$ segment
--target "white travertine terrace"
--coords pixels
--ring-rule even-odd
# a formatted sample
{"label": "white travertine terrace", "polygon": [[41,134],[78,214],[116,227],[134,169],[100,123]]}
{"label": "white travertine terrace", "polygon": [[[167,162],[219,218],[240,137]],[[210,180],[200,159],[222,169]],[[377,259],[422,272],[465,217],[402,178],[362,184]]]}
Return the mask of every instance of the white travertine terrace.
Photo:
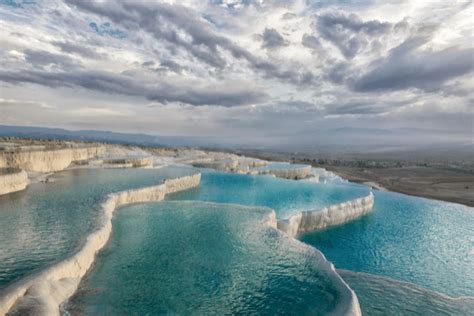
{"label": "white travertine terrace", "polygon": [[[297,166],[288,164],[288,168],[262,169],[256,170],[252,168],[265,166],[269,164],[269,162],[264,160],[221,153],[219,156],[216,152],[211,155],[202,155],[198,158],[184,159],[180,161],[181,163],[190,164],[196,167],[209,168],[221,171],[228,172],[254,174],[269,174],[277,177],[289,179],[304,179],[312,175],[312,167],[309,165],[305,165]],[[313,181],[318,183],[319,175],[314,175]]]}
{"label": "white travertine terrace", "polygon": [[231,154],[226,154],[220,153],[218,156],[216,152],[211,155],[205,156],[201,155],[199,158],[183,160],[182,162],[185,163],[190,164],[196,167],[210,168],[215,169],[221,171],[229,172],[248,173],[250,170],[250,168],[258,167],[267,165],[269,163],[267,161],[263,160],[239,156]]}
{"label": "white travertine terrace", "polygon": [[[0,315],[6,315],[9,311],[23,314],[48,315],[60,315],[60,305],[76,291],[81,279],[94,263],[96,253],[104,247],[110,237],[112,226],[111,220],[115,209],[126,204],[163,200],[167,194],[188,189],[199,185],[201,174],[166,180],[163,184],[150,187],[110,194],[102,206],[103,220],[99,229],[88,236],[82,248],[70,257],[32,276],[19,281],[4,289],[0,295]],[[330,226],[344,223],[363,215],[370,211],[373,205],[373,196],[371,192],[367,197],[318,210],[298,213],[288,219],[277,222],[275,212],[271,210],[265,224],[286,233],[290,239],[304,232],[323,229]],[[49,172],[66,169],[73,161],[87,160],[101,155],[105,152],[102,146],[82,148],[68,148],[52,150],[41,148],[32,148],[0,152],[0,167],[16,166],[31,171]],[[183,160],[173,156],[171,161],[212,168],[224,171],[250,173],[252,168],[268,165],[267,161],[223,153],[208,153],[195,151]],[[321,263],[323,268],[331,270],[331,275],[341,294],[341,303],[333,313],[335,315],[361,315],[358,299],[354,292],[335,271],[334,267],[318,250],[314,249],[324,259]],[[311,175],[311,166],[302,166],[298,168],[294,167],[286,169],[258,170],[257,174],[272,174],[278,177],[293,179],[303,179]],[[129,166],[144,166],[153,164],[153,157],[138,156],[128,158],[123,162]],[[106,164],[116,155],[109,154],[102,162]],[[194,157],[194,152],[201,154]],[[121,163],[116,159],[115,163]]]}
{"label": "white travertine terrace", "polygon": [[317,231],[333,226],[343,224],[366,214],[372,210],[374,202],[374,196],[371,191],[368,196],[339,204],[316,210],[299,212],[287,219],[278,221],[278,228],[289,235],[293,237],[303,233]]}
{"label": "white travertine terrace", "polygon": [[[112,228],[112,217],[115,209],[126,204],[164,200],[166,194],[182,191],[199,185],[201,173],[189,176],[167,180],[162,184],[154,186],[111,194],[102,206],[103,216],[102,226],[90,235],[81,249],[70,257],[48,268],[5,289],[0,297],[0,315],[4,315],[10,312],[23,314],[46,315],[60,315],[60,305],[71,296],[77,289],[81,279],[91,267],[97,252],[105,246],[110,236]],[[357,316],[361,315],[360,307],[356,294],[338,274],[332,263],[326,260],[321,252],[316,249],[312,248],[321,258],[321,268],[328,270],[335,285],[339,290],[340,296],[340,302],[332,314],[337,315],[352,315]],[[274,210],[270,210],[263,223],[275,229],[280,228]],[[289,234],[288,238],[294,237]]]}
{"label": "white travertine terrace", "polygon": [[192,165],[196,167],[210,168],[225,172],[244,173],[249,173],[251,168],[264,166],[268,164],[268,161],[259,159],[236,155],[236,154],[217,152],[206,152],[198,150],[194,150],[184,150],[176,153],[175,162],[179,163]]}
{"label": "white travertine terrace", "polygon": [[301,181],[315,183],[319,183],[320,181],[320,175],[318,174],[313,174],[315,173],[311,174],[306,178],[301,179]]}
{"label": "white travertine terrace", "polygon": [[11,193],[23,190],[27,187],[28,183],[28,176],[26,172],[20,169],[12,168],[0,168],[0,195]]}
{"label": "white travertine terrace", "polygon": [[11,150],[4,150],[0,151],[0,168],[19,168],[26,171],[41,172],[59,171],[65,169],[74,161],[86,160],[97,156],[101,154],[105,151],[105,147],[101,146],[85,146],[83,147],[77,147],[53,149],[25,149],[19,148]]}
{"label": "white travertine terrace", "polygon": [[221,171],[231,171],[235,170],[238,166],[239,165],[239,161],[238,160],[230,159],[222,159],[224,160],[219,160],[203,161],[193,162],[192,165],[196,167],[210,168],[215,169]]}
{"label": "white travertine terrace", "polygon": [[256,173],[261,174],[270,174],[280,178],[291,179],[303,179],[307,177],[311,174],[313,168],[309,165],[304,165],[302,166],[297,168],[293,167],[286,169],[280,168],[282,169],[270,169],[260,170]]}
{"label": "white travertine terrace", "polygon": [[144,156],[138,157],[139,156],[135,157],[115,158],[111,158],[102,160],[102,163],[108,165],[114,166],[114,165],[118,166],[129,167],[149,167],[153,166],[154,159],[153,156]]}
{"label": "white travertine terrace", "polygon": [[114,210],[119,207],[128,204],[153,201],[161,201],[168,194],[198,186],[202,175],[198,173],[193,175],[172,179],[165,180],[162,184],[154,186],[111,194],[102,206],[103,214],[103,220],[99,229],[88,236],[82,248],[71,256],[64,260],[32,276],[18,282],[5,289],[0,297],[0,315],[4,315],[11,311],[21,314],[46,315],[60,315],[59,305],[74,294],[82,278],[90,268],[95,258],[97,252],[105,246],[111,234],[112,228],[112,218]]}

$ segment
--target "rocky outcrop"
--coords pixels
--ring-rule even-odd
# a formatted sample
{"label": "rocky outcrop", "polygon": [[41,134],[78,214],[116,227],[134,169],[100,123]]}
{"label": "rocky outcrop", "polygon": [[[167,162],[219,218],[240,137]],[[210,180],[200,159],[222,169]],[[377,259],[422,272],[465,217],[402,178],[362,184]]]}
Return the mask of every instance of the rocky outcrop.
{"label": "rocky outcrop", "polygon": [[46,172],[59,171],[65,169],[74,161],[86,160],[97,156],[103,153],[105,149],[103,146],[89,146],[85,147],[78,147],[54,149],[45,149],[25,150],[20,148],[13,150],[6,150],[0,151],[0,168],[19,168],[26,171],[41,172]]}
{"label": "rocky outcrop", "polygon": [[163,200],[166,194],[177,192],[198,186],[202,175],[198,174],[166,180],[162,184],[154,186],[111,194],[102,205],[103,215],[103,220],[99,229],[88,236],[81,249],[68,258],[48,268],[5,289],[0,297],[0,315],[4,315],[9,312],[31,315],[60,315],[59,306],[76,291],[80,281],[91,266],[95,258],[96,253],[106,245],[112,230],[112,217],[115,209],[126,204]]}
{"label": "rocky outcrop", "polygon": [[11,193],[23,190],[27,187],[28,183],[28,176],[26,172],[20,169],[10,168],[0,168],[0,195]]}
{"label": "rocky outcrop", "polygon": [[318,231],[333,226],[343,224],[366,214],[372,210],[374,202],[374,196],[371,191],[368,196],[317,210],[299,212],[287,219],[278,221],[278,228],[284,232],[291,236],[296,236],[303,233]]}

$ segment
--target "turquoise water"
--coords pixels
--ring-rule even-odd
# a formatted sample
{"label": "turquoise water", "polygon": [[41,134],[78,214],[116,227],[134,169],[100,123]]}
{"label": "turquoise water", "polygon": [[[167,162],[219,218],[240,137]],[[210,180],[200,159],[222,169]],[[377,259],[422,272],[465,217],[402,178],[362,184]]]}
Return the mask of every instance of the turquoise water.
{"label": "turquoise water", "polygon": [[[273,208],[281,219],[297,211],[315,209],[365,196],[369,191],[369,187],[348,183],[333,183],[321,184],[281,179],[268,176],[251,176],[202,170],[201,186],[167,197],[167,202],[126,207],[115,213],[110,245],[101,253],[88,279],[83,282],[82,289],[69,306],[72,312],[82,314],[221,314],[230,313],[253,314],[323,314],[336,306],[339,298],[333,281],[322,269],[314,249],[255,224],[266,211],[259,208],[251,212],[235,205],[210,205],[201,201],[239,204]],[[413,314],[440,314],[463,315],[472,309],[472,299],[453,300],[432,291],[454,296],[474,296],[474,208],[376,190],[374,212],[353,222],[320,232],[301,236],[302,241],[321,250],[337,268],[368,273],[362,274],[343,270],[342,275],[356,291],[365,315]],[[67,171],[55,175],[56,182],[31,185],[26,191],[0,197],[0,290],[14,281],[67,256],[95,226],[100,204],[107,193],[156,184],[165,178],[193,173],[193,168],[168,167],[163,169],[108,169]],[[412,283],[400,283],[377,275]],[[194,200],[191,204],[183,200]]]}
{"label": "turquoise water", "polygon": [[108,193],[115,192],[127,189],[158,184],[162,179],[190,173],[189,169],[173,167],[158,169],[96,169],[92,170],[82,169],[62,172],[54,175],[55,182],[32,184],[24,191],[0,197],[0,289],[20,278],[30,274],[36,270],[64,258],[80,244],[80,240],[86,236],[95,226],[100,209],[100,203]]}
{"label": "turquoise water", "polygon": [[397,315],[449,315],[464,316],[473,315],[474,307],[474,298],[451,298],[425,289],[410,283],[402,282],[374,275],[343,270],[337,271],[357,294],[363,315],[375,316],[376,315],[384,316]]}
{"label": "turquoise water", "polygon": [[322,315],[334,309],[340,300],[339,293],[331,276],[322,270],[320,264],[322,257],[317,254],[314,249],[286,236],[279,232],[260,223],[268,210],[231,205],[173,201],[130,206],[117,210],[113,222],[114,229],[109,247],[100,254],[92,274],[83,282],[79,292],[65,308],[73,314],[96,315],[148,315],[169,314],[188,315],[263,314]]}
{"label": "turquoise water", "polygon": [[474,209],[460,205],[414,197],[389,192],[375,191],[375,205],[372,213],[356,221],[321,232],[304,235],[301,240],[321,250],[338,268],[381,275],[417,284],[432,290],[452,296],[474,296]]}
{"label": "turquoise water", "polygon": [[316,209],[353,199],[359,198],[367,195],[369,191],[369,187],[357,185],[334,183],[330,184],[310,183],[302,181],[287,180],[268,176],[259,175],[253,176],[237,174],[231,174],[209,171],[204,170],[199,187],[170,196],[170,199],[187,200],[196,200],[257,206],[265,206],[274,209],[278,218],[284,218],[298,211]]}

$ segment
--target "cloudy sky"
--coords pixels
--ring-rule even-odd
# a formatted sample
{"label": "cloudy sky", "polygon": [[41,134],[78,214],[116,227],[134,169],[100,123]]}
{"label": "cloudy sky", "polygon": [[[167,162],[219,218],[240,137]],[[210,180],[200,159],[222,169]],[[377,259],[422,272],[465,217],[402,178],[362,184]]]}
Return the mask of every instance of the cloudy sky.
{"label": "cloudy sky", "polygon": [[347,127],[374,128],[418,128],[471,137],[473,132],[473,5],[471,1],[349,1],[298,1],[202,0],[164,1],[0,0],[0,124],[107,130],[165,135],[241,137],[262,137],[283,135],[289,139],[303,135],[317,135],[320,130]]}

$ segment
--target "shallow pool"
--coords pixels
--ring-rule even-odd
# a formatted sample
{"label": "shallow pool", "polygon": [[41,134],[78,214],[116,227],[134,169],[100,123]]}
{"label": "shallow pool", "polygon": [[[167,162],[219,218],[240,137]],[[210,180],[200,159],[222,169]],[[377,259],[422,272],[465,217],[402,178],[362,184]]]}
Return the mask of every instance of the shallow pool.
{"label": "shallow pool", "polygon": [[322,315],[334,310],[343,300],[333,275],[324,268],[322,256],[314,249],[284,235],[278,231],[261,223],[270,210],[231,205],[197,202],[183,202],[175,201],[130,206],[117,210],[113,222],[114,228],[110,246],[98,256],[97,263],[90,276],[82,284],[81,289],[66,307],[69,312],[88,315],[140,315],[175,314],[182,315],[267,314]]}
{"label": "shallow pool", "polygon": [[370,274],[361,273],[344,270],[337,271],[357,294],[363,316],[373,316],[378,315],[382,316],[401,315],[443,315],[470,316],[474,310],[474,297],[452,298],[443,295],[412,284]]}
{"label": "shallow pool", "polygon": [[265,206],[274,209],[279,218],[285,218],[298,211],[317,209],[331,205],[366,196],[370,190],[368,187],[346,183],[329,183],[325,184],[283,179],[267,175],[252,175],[233,174],[203,170],[200,186],[171,196],[167,199],[188,200],[196,200],[257,206]]}
{"label": "shallow pool", "polygon": [[321,250],[338,268],[381,275],[400,280],[412,282],[438,292],[453,296],[474,296],[474,209],[457,204],[420,198],[389,192],[375,191],[375,203],[373,212],[359,220],[321,232],[301,236],[301,240]]}
{"label": "shallow pool", "polygon": [[134,188],[157,184],[164,179],[178,176],[192,172],[189,168],[170,167],[159,169],[80,169],[61,172],[54,175],[52,182],[32,184],[24,191],[0,197],[0,288],[39,269],[64,258],[74,250],[95,226],[100,209],[100,203],[108,193]]}

